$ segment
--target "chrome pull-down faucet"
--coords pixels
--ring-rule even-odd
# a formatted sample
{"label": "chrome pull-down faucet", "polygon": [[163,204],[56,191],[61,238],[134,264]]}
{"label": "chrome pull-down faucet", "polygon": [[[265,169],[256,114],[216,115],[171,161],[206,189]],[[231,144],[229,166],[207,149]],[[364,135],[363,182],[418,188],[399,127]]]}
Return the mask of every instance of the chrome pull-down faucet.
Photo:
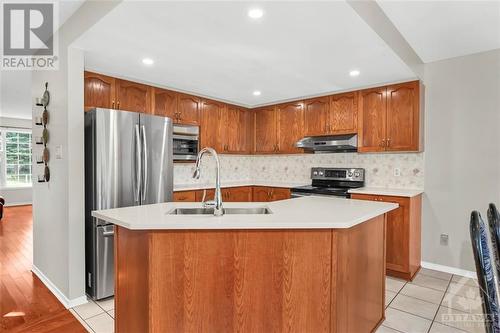
{"label": "chrome pull-down faucet", "polygon": [[224,214],[223,209],[223,205],[221,192],[220,179],[220,163],[219,158],[217,153],[214,149],[209,147],[205,147],[199,152],[197,156],[193,178],[199,179],[201,174],[200,169],[201,161],[204,154],[208,153],[213,156],[216,162],[216,171],[215,192],[214,201],[203,201],[202,204],[204,208],[214,208],[214,216],[221,216]]}

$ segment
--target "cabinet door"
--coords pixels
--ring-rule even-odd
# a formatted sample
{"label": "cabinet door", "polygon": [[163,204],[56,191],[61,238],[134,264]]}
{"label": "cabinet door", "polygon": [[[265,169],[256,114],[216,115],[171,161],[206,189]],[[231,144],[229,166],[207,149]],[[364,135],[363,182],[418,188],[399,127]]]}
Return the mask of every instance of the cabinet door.
{"label": "cabinet door", "polygon": [[254,186],[252,190],[252,198],[254,202],[266,202],[270,201],[270,188],[266,187],[258,186]]}
{"label": "cabinet door", "polygon": [[271,201],[275,201],[288,199],[291,197],[291,193],[290,189],[286,188],[271,188]]}
{"label": "cabinet door", "polygon": [[[214,200],[215,193],[215,189],[203,189],[205,190],[200,190],[196,191],[196,202],[202,202],[203,200],[208,201]],[[204,197],[205,194],[205,199]]]}
{"label": "cabinet door", "polygon": [[86,111],[92,108],[115,108],[115,80],[114,78],[103,75],[85,71],[84,74],[84,106]]}
{"label": "cabinet door", "polygon": [[281,153],[302,153],[303,150],[295,147],[296,142],[302,138],[303,138],[303,102],[294,102],[277,106],[278,114],[278,151]]}
{"label": "cabinet door", "polygon": [[176,202],[195,202],[196,200],[196,191],[183,191],[179,192],[174,192],[173,195],[173,201]]}
{"label": "cabinet door", "polygon": [[199,125],[200,114],[201,106],[201,99],[195,96],[184,94],[179,94],[178,97],[177,107],[178,117],[178,122],[185,124]]}
{"label": "cabinet door", "polygon": [[357,133],[357,124],[358,120],[357,111],[358,103],[357,92],[351,92],[347,93],[339,94],[331,96],[331,100],[329,118],[329,132],[333,134],[346,134]]}
{"label": "cabinet door", "polygon": [[153,106],[153,114],[157,115],[171,118],[174,122],[176,121],[177,107],[177,93],[168,90],[157,88],[153,88],[152,92],[153,100],[152,104]]}
{"label": "cabinet door", "polygon": [[304,135],[309,136],[326,135],[330,131],[328,122],[330,105],[328,97],[321,97],[308,100],[304,101]]}
{"label": "cabinet door", "polygon": [[275,107],[271,106],[272,107],[267,107],[258,109],[254,112],[255,126],[255,140],[254,151],[257,153],[271,153],[277,151],[277,113]]}
{"label": "cabinet door", "polygon": [[387,213],[386,249],[386,259],[387,269],[402,272],[407,272],[409,268],[409,199],[407,198],[382,196],[380,201],[398,203],[399,207],[396,209]]}
{"label": "cabinet door", "polygon": [[225,108],[225,104],[219,102],[208,100],[204,100],[202,103],[201,117],[200,122],[200,147],[211,147],[217,150],[217,151],[221,151],[220,142],[220,117],[223,112]]}
{"label": "cabinet door", "polygon": [[252,188],[250,187],[233,187],[227,189],[228,193],[228,197],[225,201],[232,202],[251,202],[252,200]]}
{"label": "cabinet door", "polygon": [[361,152],[372,152],[385,151],[386,119],[386,87],[363,90],[359,93],[359,101],[358,124],[359,128],[358,133],[358,150]]}
{"label": "cabinet door", "polygon": [[419,81],[414,81],[395,85],[387,87],[387,145],[386,149],[392,151],[419,151],[419,132],[420,128],[419,117],[419,100]]}
{"label": "cabinet door", "polygon": [[228,105],[222,112],[220,125],[221,135],[221,150],[225,153],[243,153],[248,152],[248,140],[249,136],[248,133],[249,127],[247,122],[252,120],[249,116],[249,112],[246,110],[236,106]]}
{"label": "cabinet door", "polygon": [[121,110],[138,112],[145,113],[151,113],[151,87],[141,84],[124,80],[118,79],[117,78],[116,83],[117,109]]}

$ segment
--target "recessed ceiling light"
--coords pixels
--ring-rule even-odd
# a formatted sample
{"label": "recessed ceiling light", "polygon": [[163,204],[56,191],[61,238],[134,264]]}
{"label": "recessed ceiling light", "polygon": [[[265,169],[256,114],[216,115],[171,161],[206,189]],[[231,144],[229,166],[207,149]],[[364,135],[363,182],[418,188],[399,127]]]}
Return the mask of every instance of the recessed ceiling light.
{"label": "recessed ceiling light", "polygon": [[260,96],[261,95],[261,91],[254,91],[253,94],[255,96]]}
{"label": "recessed ceiling light", "polygon": [[154,60],[150,58],[146,58],[142,59],[143,64],[148,65],[152,65],[154,64]]}
{"label": "recessed ceiling light", "polygon": [[352,77],[358,76],[360,75],[360,71],[358,70],[353,70],[349,72],[349,75]]}
{"label": "recessed ceiling light", "polygon": [[248,16],[253,19],[258,19],[262,17],[263,15],[263,10],[259,8],[253,8],[248,11]]}

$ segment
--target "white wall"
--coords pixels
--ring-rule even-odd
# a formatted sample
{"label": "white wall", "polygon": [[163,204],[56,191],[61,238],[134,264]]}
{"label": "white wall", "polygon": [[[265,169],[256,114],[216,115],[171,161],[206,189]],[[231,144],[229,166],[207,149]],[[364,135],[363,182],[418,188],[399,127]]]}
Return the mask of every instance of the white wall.
{"label": "white wall", "polygon": [[[479,210],[486,219],[485,211],[489,202],[495,202],[500,206],[500,50],[488,52],[425,64],[426,106],[425,196],[423,206],[422,254],[424,261],[474,271],[474,264],[469,233],[469,217],[472,210]],[[449,234],[449,246],[440,246],[440,233]]]}
{"label": "white wall", "polygon": [[[53,152],[56,145],[62,145],[63,159],[52,158],[49,163],[51,178],[49,183],[34,183],[33,192],[33,260],[34,270],[66,306],[72,306],[85,301],[85,260],[84,237],[84,149],[83,145],[84,127],[83,94],[84,51],[71,47],[72,42],[119,3],[110,1],[86,1],[82,6],[62,27],[59,34],[59,70],[33,72],[32,89],[32,97],[39,97],[44,88],[44,83],[48,81],[51,98],[49,106],[50,121],[48,126],[50,137],[48,148]],[[35,163],[32,167],[39,172]]]}

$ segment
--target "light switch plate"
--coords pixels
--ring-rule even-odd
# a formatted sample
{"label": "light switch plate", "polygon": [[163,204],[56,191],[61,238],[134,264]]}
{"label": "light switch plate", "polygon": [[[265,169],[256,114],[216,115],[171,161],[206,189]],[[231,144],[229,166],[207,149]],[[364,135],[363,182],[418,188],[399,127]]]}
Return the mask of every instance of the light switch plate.
{"label": "light switch plate", "polygon": [[56,145],[55,148],[55,158],[58,159],[62,159],[63,157],[62,145]]}

